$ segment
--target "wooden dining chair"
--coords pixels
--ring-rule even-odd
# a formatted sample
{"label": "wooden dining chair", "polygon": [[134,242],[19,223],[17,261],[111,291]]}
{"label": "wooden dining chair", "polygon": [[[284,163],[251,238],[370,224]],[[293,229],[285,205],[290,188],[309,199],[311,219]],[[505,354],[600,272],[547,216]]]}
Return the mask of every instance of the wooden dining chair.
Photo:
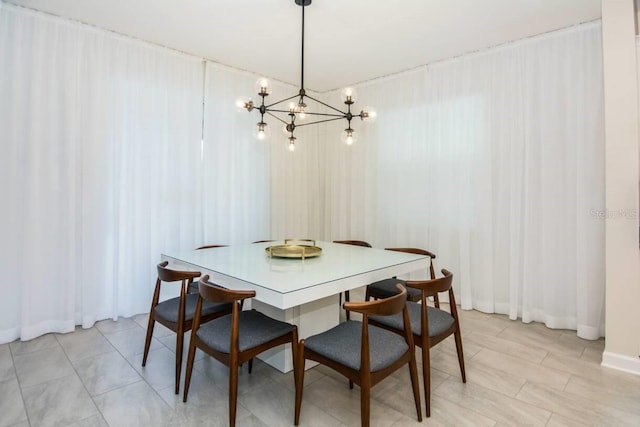
{"label": "wooden dining chair", "polygon": [[[415,345],[422,348],[422,361],[426,411],[426,416],[430,417],[430,348],[441,342],[450,335],[454,335],[459,364],[463,383],[466,383],[463,349],[461,337],[460,326],[452,285],[453,275],[447,269],[442,270],[443,277],[422,281],[405,281],[407,287],[412,287],[421,291],[421,299],[419,303],[407,301],[407,306]],[[370,324],[387,329],[401,335],[405,334],[407,328],[405,319],[399,316],[370,316],[368,320]],[[447,292],[449,297],[450,311],[445,310],[427,305],[427,296],[433,294]]]}
{"label": "wooden dining chair", "polygon": [[[422,421],[418,379],[413,339],[410,329],[409,313],[406,307],[406,290],[402,285],[398,285],[398,291],[396,295],[386,299],[366,302],[344,302],[345,310],[361,313],[364,321],[350,321],[344,322],[325,332],[300,340],[298,347],[296,369],[295,425],[299,425],[304,381],[304,368],[306,359],[315,361],[333,369],[347,378],[352,389],[354,383],[360,386],[361,400],[361,426],[370,426],[370,402],[371,388],[403,366],[408,365],[412,386],[418,421]],[[368,317],[373,316],[398,316],[403,319],[407,333],[397,334],[369,324]]]}
{"label": "wooden dining chair", "polygon": [[[367,301],[371,298],[379,299],[380,298],[385,298],[395,294],[396,290],[394,286],[398,283],[404,283],[404,280],[394,278],[390,278],[372,283],[366,287],[365,299]],[[437,257],[434,253],[420,248],[407,248],[400,247],[396,248],[384,248],[387,250],[427,256],[430,258],[430,265],[429,269],[430,275],[430,279],[435,279],[436,277],[433,260]],[[409,287],[407,289],[408,295],[407,300],[415,302],[420,301],[421,297],[421,290]],[[438,294],[430,295],[434,300],[436,307],[439,307],[439,303]]]}
{"label": "wooden dining chair", "polygon": [[[294,366],[296,361],[298,333],[295,325],[273,319],[255,310],[241,311],[241,301],[255,297],[256,291],[226,289],[208,283],[209,276],[205,275],[199,280],[199,294],[196,305],[194,323],[188,353],[183,401],[186,402],[197,348],[229,367],[229,425],[235,427],[238,385],[238,370],[241,364],[252,359],[264,351],[283,344],[290,343],[292,347]],[[202,313],[206,303],[225,304],[232,304],[232,313],[203,324]]]}
{"label": "wooden dining chair", "polygon": [[[187,293],[194,278],[200,277],[201,273],[197,271],[184,271],[167,268],[169,262],[165,261],[157,265],[158,276],[156,283],[150,310],[143,357],[142,366],[146,365],[153,332],[156,321],[176,333],[175,393],[179,394],[179,387],[181,371],[184,334],[192,328],[198,295]],[[202,323],[230,313],[232,306],[228,303],[208,303],[200,310],[200,319]],[[176,283],[180,281],[180,295],[160,302],[161,287],[163,283]]]}
{"label": "wooden dining chair", "polygon": [[[333,243],[345,244],[363,247],[372,248],[372,245],[365,241],[357,240],[334,240]],[[345,290],[344,293],[344,298],[345,302],[350,301],[350,290]],[[347,310],[346,315],[347,320],[350,320],[350,314]],[[342,305],[342,292],[339,299],[339,304]]]}

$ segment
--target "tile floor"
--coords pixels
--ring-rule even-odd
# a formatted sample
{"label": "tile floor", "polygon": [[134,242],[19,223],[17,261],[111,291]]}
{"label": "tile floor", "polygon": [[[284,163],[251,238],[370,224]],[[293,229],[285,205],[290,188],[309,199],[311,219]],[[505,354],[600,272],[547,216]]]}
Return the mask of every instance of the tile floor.
{"label": "tile floor", "polygon": [[[403,369],[373,388],[371,422],[372,426],[508,426],[523,425],[546,426],[640,426],[640,377],[603,368],[599,365],[605,341],[586,341],[577,337],[574,331],[552,330],[540,324],[524,324],[499,315],[489,315],[474,311],[460,311],[468,382],[461,383],[454,344],[450,338],[432,350],[432,416],[418,424],[412,405],[408,371]],[[0,426],[227,426],[227,368],[199,352],[187,404],[173,393],[175,334],[157,324],[146,369],[141,367],[147,315],[139,315],[132,318],[98,322],[93,328],[68,334],[49,334],[31,341],[0,345]],[[240,376],[238,416],[237,426],[293,426],[294,390],[292,373],[284,375],[257,360],[250,376],[244,369]],[[350,390],[342,377],[319,365],[306,372],[301,426],[359,426],[359,389]]]}

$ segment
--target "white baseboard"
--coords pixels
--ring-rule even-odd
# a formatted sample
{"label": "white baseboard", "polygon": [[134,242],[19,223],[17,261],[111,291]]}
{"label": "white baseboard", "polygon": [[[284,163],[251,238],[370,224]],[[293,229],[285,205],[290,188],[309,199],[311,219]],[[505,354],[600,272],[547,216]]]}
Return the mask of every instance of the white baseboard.
{"label": "white baseboard", "polygon": [[637,375],[640,375],[640,357],[632,357],[615,353],[604,351],[602,357],[602,361],[601,365],[605,367],[618,370]]}

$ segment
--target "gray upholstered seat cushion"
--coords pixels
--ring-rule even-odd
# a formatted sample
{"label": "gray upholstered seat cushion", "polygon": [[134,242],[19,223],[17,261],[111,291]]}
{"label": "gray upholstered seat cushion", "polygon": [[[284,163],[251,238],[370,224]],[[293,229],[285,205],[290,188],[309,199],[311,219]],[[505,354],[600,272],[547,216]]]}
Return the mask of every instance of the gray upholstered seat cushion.
{"label": "gray upholstered seat cushion", "polygon": [[[157,317],[173,322],[177,323],[178,319],[179,304],[180,298],[176,297],[164,301],[160,303],[154,308],[154,312]],[[207,316],[217,312],[230,311],[232,307],[230,303],[214,303],[204,300],[201,316]],[[185,311],[185,320],[193,320],[198,294],[186,294]]]}
{"label": "gray upholstered seat cushion", "polygon": [[[361,345],[362,323],[358,321],[346,321],[327,331],[305,339],[305,347],[325,357],[355,370],[359,370],[361,363]],[[403,337],[399,335],[369,324],[370,364],[372,373],[390,365],[401,357],[408,350],[408,346]]]}
{"label": "gray upholstered seat cushion", "polygon": [[385,298],[393,296],[399,293],[395,285],[399,283],[406,287],[407,291],[408,297],[412,297],[416,298],[421,296],[421,290],[415,288],[407,287],[405,281],[400,279],[386,279],[379,281],[375,282],[368,285],[369,294],[377,298]]}
{"label": "gray upholstered seat cushion", "polygon": [[[290,332],[293,327],[291,324],[273,319],[255,310],[243,311],[239,313],[239,350],[242,351],[253,348],[286,334]],[[201,325],[197,332],[197,336],[206,344],[216,350],[225,353],[229,353],[231,327],[232,315],[226,315]]]}
{"label": "gray upholstered seat cushion", "polygon": [[[429,326],[429,335],[434,336],[438,335],[448,329],[455,321],[452,315],[446,311],[438,309],[434,307],[428,306],[427,310]],[[415,335],[421,336],[421,304],[408,301],[407,306],[410,318],[412,331]],[[404,330],[402,314],[401,313],[391,316],[371,316],[371,320],[374,320],[379,323],[400,330]]]}

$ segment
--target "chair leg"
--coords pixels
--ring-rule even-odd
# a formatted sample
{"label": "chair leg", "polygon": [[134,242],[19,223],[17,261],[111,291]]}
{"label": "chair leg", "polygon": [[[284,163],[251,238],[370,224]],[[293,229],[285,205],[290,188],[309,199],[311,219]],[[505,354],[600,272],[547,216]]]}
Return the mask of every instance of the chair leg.
{"label": "chair leg", "polygon": [[[350,292],[351,291],[347,290],[344,292],[345,296],[345,302],[349,302],[350,300]],[[350,312],[348,309],[346,312],[346,319],[349,320],[350,320]]]}
{"label": "chair leg", "polygon": [[430,351],[428,346],[424,346],[422,349],[423,378],[424,391],[425,395],[425,411],[426,417],[430,417],[430,355]]}
{"label": "chair leg", "polygon": [[420,423],[422,420],[422,415],[420,398],[419,394],[419,382],[418,378],[416,360],[415,359],[415,355],[409,363],[410,377],[411,379],[414,398],[417,414],[417,418]]}
{"label": "chair leg", "polygon": [[292,344],[292,347],[297,347],[296,353],[294,356],[294,366],[295,388],[295,404],[294,425],[298,427],[300,418],[301,402],[302,396],[305,370],[304,347],[304,339],[298,344]]}
{"label": "chair leg", "polygon": [[369,427],[370,423],[370,385],[365,385],[363,384],[361,388],[361,427]]}
{"label": "chair leg", "polygon": [[249,359],[248,364],[248,373],[251,374],[252,372],[253,362],[253,358],[251,359]]}
{"label": "chair leg", "polygon": [[459,364],[463,383],[466,383],[466,376],[465,372],[464,359],[462,342],[461,338],[461,334],[458,330],[458,332],[454,333]]}
{"label": "chair leg", "polygon": [[439,297],[437,293],[433,295],[434,302],[434,306],[437,308],[441,308],[440,307]]}
{"label": "chair leg", "polygon": [[[229,423],[230,427],[234,427],[235,425],[237,404],[238,378],[238,371],[239,367],[237,361],[232,360],[229,369]],[[235,357],[237,358],[237,354]]]}
{"label": "chair leg", "polygon": [[179,394],[180,381],[181,373],[181,366],[183,349],[184,337],[184,331],[178,331],[176,335],[177,335],[176,344],[176,358],[175,381],[175,395]]}
{"label": "chair leg", "polygon": [[192,341],[190,343],[187,361],[185,380],[183,396],[183,402],[186,402],[188,394],[193,366],[195,357],[196,348],[192,337]]}
{"label": "chair leg", "polygon": [[145,343],[142,365],[144,367],[146,364],[148,354],[151,342],[153,332],[155,323],[155,319],[153,316],[152,310],[149,315],[149,318]]}

